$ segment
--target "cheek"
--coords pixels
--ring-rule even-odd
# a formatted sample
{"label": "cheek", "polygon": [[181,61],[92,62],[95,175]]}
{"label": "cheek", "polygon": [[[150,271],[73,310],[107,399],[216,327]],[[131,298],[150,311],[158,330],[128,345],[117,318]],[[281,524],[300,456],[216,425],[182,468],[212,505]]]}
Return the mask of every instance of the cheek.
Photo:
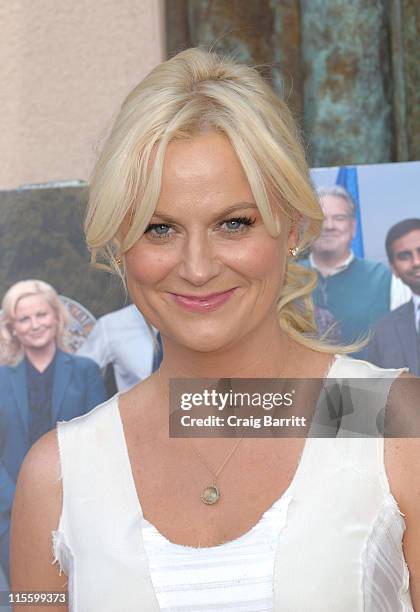
{"label": "cheek", "polygon": [[154,285],[166,277],[176,264],[178,256],[174,249],[164,247],[146,248],[142,245],[137,244],[125,254],[125,264],[128,280],[145,286],[150,286]]}
{"label": "cheek", "polygon": [[262,240],[257,243],[253,243],[238,245],[237,249],[231,250],[225,261],[229,260],[229,264],[239,272],[251,279],[260,280],[268,279],[273,276],[278,280],[282,275],[282,271],[284,267],[285,256],[282,248],[278,241],[270,238],[269,240]]}
{"label": "cheek", "polygon": [[395,266],[395,271],[396,269],[397,274],[404,275],[411,271],[411,263],[409,262],[401,262],[397,265],[399,266]]}
{"label": "cheek", "polygon": [[31,326],[26,324],[16,324],[14,327],[15,336],[20,340],[20,339],[25,337],[30,331],[31,330]]}
{"label": "cheek", "polygon": [[353,234],[355,230],[355,227],[352,225],[351,224],[348,228],[347,232],[346,232],[349,237],[351,237]]}

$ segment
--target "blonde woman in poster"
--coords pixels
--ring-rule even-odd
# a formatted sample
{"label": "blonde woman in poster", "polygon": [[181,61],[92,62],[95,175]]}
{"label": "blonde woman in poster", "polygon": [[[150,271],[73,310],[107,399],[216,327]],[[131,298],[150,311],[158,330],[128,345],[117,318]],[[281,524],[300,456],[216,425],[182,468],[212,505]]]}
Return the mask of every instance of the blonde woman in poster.
{"label": "blonde woman in poster", "polygon": [[[68,578],[69,609],[90,612],[189,610],[352,612],[412,609],[420,606],[419,441],[396,442],[379,436],[345,438],[347,414],[340,420],[332,438],[298,437],[173,437],[169,436],[168,397],[170,379],[297,379],[304,397],[312,378],[325,385],[331,379],[359,379],[374,391],[374,404],[354,407],[374,422],[387,406],[389,418],[402,407],[411,415],[418,403],[418,381],[397,370],[386,370],[344,356],[345,349],[334,348],[316,340],[311,294],[315,275],[295,262],[296,253],[317,237],[324,217],[309,180],[303,148],[289,111],[254,69],[205,51],[190,48],[154,69],[125,101],[93,176],[86,224],[87,240],[95,261],[107,254],[110,266],[124,274],[133,304],[162,335],[164,360],[157,373],[83,417],[58,426],[58,434],[48,434],[31,450],[20,475],[13,519],[13,589],[61,591],[65,574]],[[383,382],[390,395],[378,392],[377,381]]]}
{"label": "blonde woman in poster", "polygon": [[54,428],[58,420],[69,420],[84,413],[105,400],[105,389],[99,368],[92,360],[74,356],[66,351],[66,329],[68,322],[67,311],[53,287],[41,280],[23,280],[11,286],[3,297],[0,324],[0,339],[3,363],[7,364],[0,367],[0,524],[1,564],[6,575],[8,571],[8,552],[10,515],[18,472],[28,450],[42,435]]}

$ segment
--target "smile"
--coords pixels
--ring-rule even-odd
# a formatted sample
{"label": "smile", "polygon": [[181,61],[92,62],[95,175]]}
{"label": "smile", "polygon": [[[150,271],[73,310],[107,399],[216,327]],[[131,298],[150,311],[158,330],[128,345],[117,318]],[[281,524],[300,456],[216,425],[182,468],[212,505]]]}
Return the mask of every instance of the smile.
{"label": "smile", "polygon": [[171,296],[177,304],[183,307],[184,309],[195,312],[207,312],[212,311],[226,303],[233,294],[236,288],[234,288],[224,292],[211,294],[203,296],[190,296],[172,293],[170,293]]}

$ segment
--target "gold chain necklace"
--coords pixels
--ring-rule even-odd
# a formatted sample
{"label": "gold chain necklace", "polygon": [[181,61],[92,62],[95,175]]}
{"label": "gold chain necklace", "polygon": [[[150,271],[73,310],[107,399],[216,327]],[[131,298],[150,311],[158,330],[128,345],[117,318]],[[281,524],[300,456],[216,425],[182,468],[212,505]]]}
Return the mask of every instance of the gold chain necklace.
{"label": "gold chain necklace", "polygon": [[[243,437],[237,441],[229,452],[216,472],[213,471],[197,449],[192,444],[191,439],[189,442],[192,449],[201,462],[212,475],[213,477],[213,481],[211,485],[205,487],[202,491],[200,497],[202,502],[208,505],[214,505],[220,500],[220,490],[217,484],[217,480],[226,465],[238,448],[243,439]],[[278,377],[282,376],[287,364],[285,362],[280,372],[277,376]],[[287,335],[287,349],[289,348],[290,342],[289,338]],[[158,378],[161,379],[161,371],[159,367],[158,372]],[[169,401],[169,394],[165,393],[168,401]]]}
{"label": "gold chain necklace", "polygon": [[[217,484],[217,480],[226,465],[237,449],[243,438],[240,438],[229,452],[216,472],[213,471],[197,449],[192,444],[191,440],[189,440],[190,447],[195,453],[201,462],[213,476],[213,481],[211,485],[205,487],[202,491],[200,497],[202,502],[208,505],[216,504],[220,498],[220,490]],[[159,380],[161,380],[161,371],[159,367],[157,372]],[[169,394],[165,392],[166,399],[169,401]]]}
{"label": "gold chain necklace", "polygon": [[212,505],[218,502],[220,498],[220,490],[217,484],[217,480],[226,465],[236,451],[243,439],[241,437],[235,444],[229,452],[216,472],[213,471],[204,459],[201,454],[190,441],[190,446],[202,463],[213,476],[213,483],[202,490],[200,497],[202,502],[208,505]]}

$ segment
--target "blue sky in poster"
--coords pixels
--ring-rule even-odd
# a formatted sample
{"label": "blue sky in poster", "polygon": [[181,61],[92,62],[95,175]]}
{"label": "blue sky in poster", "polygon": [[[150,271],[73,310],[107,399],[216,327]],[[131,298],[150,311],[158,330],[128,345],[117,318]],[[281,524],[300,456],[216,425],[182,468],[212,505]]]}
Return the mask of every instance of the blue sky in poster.
{"label": "blue sky in poster", "polygon": [[[386,233],[390,226],[405,218],[412,217],[420,217],[420,162],[369,165],[357,166],[360,203],[365,254],[365,258],[387,262],[384,244]],[[310,170],[314,187],[335,185],[338,167],[320,168]]]}

